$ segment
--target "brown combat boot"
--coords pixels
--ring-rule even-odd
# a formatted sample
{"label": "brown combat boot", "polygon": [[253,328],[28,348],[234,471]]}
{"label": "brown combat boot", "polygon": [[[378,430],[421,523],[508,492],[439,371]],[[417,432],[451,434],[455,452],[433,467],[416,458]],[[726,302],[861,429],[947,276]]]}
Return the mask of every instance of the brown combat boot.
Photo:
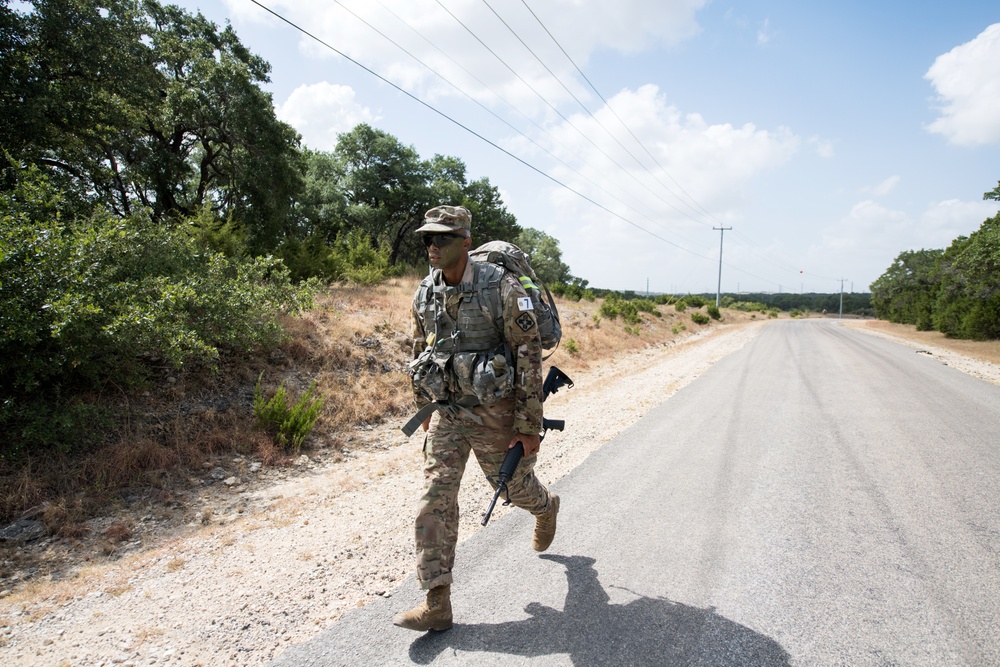
{"label": "brown combat boot", "polygon": [[548,510],[544,513],[536,516],[536,523],[532,543],[533,549],[540,552],[545,550],[549,547],[553,540],[556,532],[557,516],[559,509],[559,496],[552,494],[550,498]]}
{"label": "brown combat boot", "polygon": [[394,625],[407,629],[423,632],[432,630],[437,631],[443,631],[451,628],[453,619],[450,597],[450,585],[443,585],[428,590],[426,600],[409,611],[396,614],[393,619]]}

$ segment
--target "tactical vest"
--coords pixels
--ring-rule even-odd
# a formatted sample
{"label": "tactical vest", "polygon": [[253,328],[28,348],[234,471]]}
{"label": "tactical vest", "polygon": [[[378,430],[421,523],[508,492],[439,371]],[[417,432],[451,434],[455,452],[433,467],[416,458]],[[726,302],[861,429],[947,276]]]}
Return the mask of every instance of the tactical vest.
{"label": "tactical vest", "polygon": [[[470,407],[479,403],[488,405],[512,395],[514,379],[511,353],[503,339],[503,315],[501,293],[502,268],[488,263],[472,262],[473,282],[452,286],[445,285],[437,271],[426,277],[420,284],[415,307],[421,318],[428,346],[410,365],[410,373],[415,389],[430,401]],[[460,299],[455,319],[448,313],[445,304],[457,295]]]}

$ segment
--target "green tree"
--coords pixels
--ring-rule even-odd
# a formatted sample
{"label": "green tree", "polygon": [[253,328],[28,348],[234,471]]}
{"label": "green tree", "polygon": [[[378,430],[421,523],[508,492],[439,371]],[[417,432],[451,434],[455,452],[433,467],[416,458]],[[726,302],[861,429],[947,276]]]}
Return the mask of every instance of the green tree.
{"label": "green tree", "polygon": [[491,184],[488,178],[484,177],[469,183],[464,189],[462,204],[472,213],[473,225],[473,240],[476,245],[494,240],[515,241],[522,228],[518,225],[516,217],[507,210],[503,202],[499,189]]}
{"label": "green tree", "polygon": [[917,251],[904,251],[899,254],[894,262],[871,286],[871,302],[878,317],[893,322],[916,325],[919,330],[928,330],[932,328],[932,318],[938,286],[937,261],[943,254],[943,250],[933,249],[924,249]]}
{"label": "green tree", "polygon": [[958,237],[939,259],[938,266],[940,285],[935,306],[934,324],[936,329],[951,337],[978,339],[1000,339],[1000,214],[984,221],[979,229],[968,237]]}
{"label": "green tree", "polygon": [[175,6],[163,6],[154,0],[33,0],[31,13],[11,15],[5,4],[1,20],[13,27],[0,69],[12,77],[4,93],[4,115],[13,110],[0,126],[0,141],[19,163],[43,165],[81,213],[100,205],[122,216],[130,215],[137,205],[150,209],[155,222],[192,215],[208,204],[220,219],[230,219],[247,230],[254,250],[272,247],[289,228],[291,203],[301,188],[298,140],[292,128],[276,119],[270,96],[259,87],[268,80],[269,65],[244,47],[230,26],[220,30],[200,14],[192,15]]}
{"label": "green tree", "polygon": [[424,212],[429,206],[428,169],[413,148],[404,145],[392,135],[365,124],[360,124],[349,132],[340,134],[334,153],[338,160],[343,175],[341,184],[347,203],[344,214],[346,228],[352,232],[361,231],[369,237],[372,247],[387,243],[390,249],[390,263],[395,264],[402,258],[405,241],[419,225]]}
{"label": "green tree", "polygon": [[544,232],[531,228],[524,228],[517,237],[515,244],[530,255],[531,265],[540,280],[550,285],[561,283],[570,283],[572,279],[569,266],[561,261],[561,253],[558,240]]}
{"label": "green tree", "polygon": [[997,187],[990,191],[984,193],[983,198],[985,200],[989,200],[1000,201],[1000,183],[999,181]]}
{"label": "green tree", "polygon": [[347,205],[347,199],[341,185],[343,174],[340,163],[333,153],[305,149],[303,153],[303,174],[304,188],[296,204],[296,227],[301,237],[315,235],[321,238],[327,243],[333,243],[344,228],[344,218]]}

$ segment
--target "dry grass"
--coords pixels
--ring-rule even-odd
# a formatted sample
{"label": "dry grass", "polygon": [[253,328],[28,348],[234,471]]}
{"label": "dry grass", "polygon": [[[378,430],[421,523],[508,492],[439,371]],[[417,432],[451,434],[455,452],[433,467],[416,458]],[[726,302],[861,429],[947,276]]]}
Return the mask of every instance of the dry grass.
{"label": "dry grass", "polygon": [[974,341],[949,338],[940,332],[932,331],[919,331],[912,325],[897,324],[879,320],[866,320],[863,325],[871,329],[902,337],[912,341],[942,348],[973,358],[1000,365],[1000,341]]}

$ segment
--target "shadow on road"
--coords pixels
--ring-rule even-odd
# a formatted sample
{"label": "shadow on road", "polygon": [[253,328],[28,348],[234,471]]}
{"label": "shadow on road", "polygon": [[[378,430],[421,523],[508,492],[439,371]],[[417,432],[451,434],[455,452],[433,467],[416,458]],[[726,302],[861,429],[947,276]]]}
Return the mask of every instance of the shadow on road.
{"label": "shadow on road", "polygon": [[789,656],[777,642],[744,626],[721,617],[712,609],[702,609],[660,598],[641,597],[626,604],[612,604],[598,580],[593,557],[544,555],[542,557],[566,566],[569,589],[562,611],[534,603],[525,608],[531,619],[495,624],[456,624],[449,632],[424,634],[410,645],[409,656],[415,663],[428,664],[446,650],[499,653],[532,657],[556,654],[569,654],[575,667],[614,665],[647,665],[780,666],[789,665]]}

